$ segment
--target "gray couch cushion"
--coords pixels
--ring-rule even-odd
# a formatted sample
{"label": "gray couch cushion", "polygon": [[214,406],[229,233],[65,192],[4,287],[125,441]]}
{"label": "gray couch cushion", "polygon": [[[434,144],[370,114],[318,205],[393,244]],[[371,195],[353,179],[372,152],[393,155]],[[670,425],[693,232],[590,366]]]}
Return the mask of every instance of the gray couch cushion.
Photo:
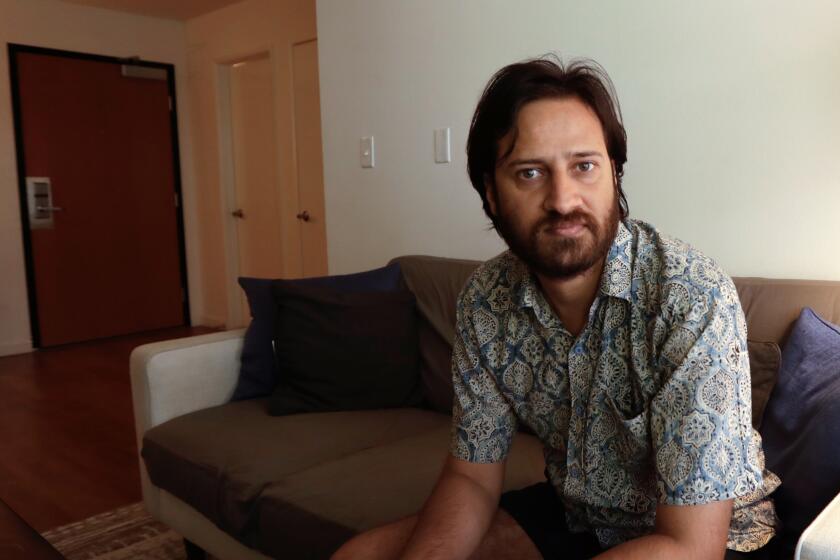
{"label": "gray couch cushion", "polygon": [[840,324],[840,298],[838,294],[840,282],[832,281],[771,279],[748,277],[733,277],[746,318],[748,337],[753,340],[772,341],[783,347],[793,325],[804,307],[809,307],[826,320],[835,324]]}
{"label": "gray couch cushion", "polygon": [[[360,451],[284,477],[266,488],[257,502],[259,525],[259,548],[267,554],[276,557],[303,558],[327,558],[352,535],[417,513],[432,491],[447,455],[450,438],[450,417],[441,415],[442,424],[437,428],[381,446]],[[505,490],[516,489],[544,480],[544,462],[541,444],[532,435],[516,434],[506,468]]]}
{"label": "gray couch cushion", "polygon": [[328,461],[333,461],[362,450],[390,443],[450,424],[450,417],[436,413],[412,408],[365,411],[318,413],[272,417],[267,414],[267,399],[234,402],[175,418],[148,431],[144,437],[142,453],[151,481],[192,506],[222,529],[248,544],[249,524],[253,524],[253,503],[268,483]]}

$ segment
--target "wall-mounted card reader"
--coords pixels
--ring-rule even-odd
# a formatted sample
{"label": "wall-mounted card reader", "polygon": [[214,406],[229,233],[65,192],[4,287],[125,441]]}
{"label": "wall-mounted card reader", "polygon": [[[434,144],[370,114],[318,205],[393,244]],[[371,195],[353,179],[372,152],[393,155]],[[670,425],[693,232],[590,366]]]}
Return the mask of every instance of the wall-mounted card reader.
{"label": "wall-mounted card reader", "polygon": [[50,229],[54,227],[53,213],[63,209],[52,205],[51,182],[49,178],[43,177],[27,177],[26,179],[30,229]]}

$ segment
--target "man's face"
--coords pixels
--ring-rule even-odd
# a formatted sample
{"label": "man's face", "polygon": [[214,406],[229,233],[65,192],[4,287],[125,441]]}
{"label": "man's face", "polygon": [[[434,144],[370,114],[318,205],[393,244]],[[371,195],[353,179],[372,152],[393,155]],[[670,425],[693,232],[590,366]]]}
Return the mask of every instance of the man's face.
{"label": "man's face", "polygon": [[[572,278],[599,264],[611,246],[619,218],[619,209],[615,191],[612,162],[609,158],[600,122],[593,110],[576,98],[535,100],[521,108],[513,130],[500,140],[494,184],[488,184],[488,203],[497,223],[497,228],[513,252],[537,273],[548,278],[563,279]],[[516,141],[513,151],[502,161],[501,156],[509,149],[515,131]]]}

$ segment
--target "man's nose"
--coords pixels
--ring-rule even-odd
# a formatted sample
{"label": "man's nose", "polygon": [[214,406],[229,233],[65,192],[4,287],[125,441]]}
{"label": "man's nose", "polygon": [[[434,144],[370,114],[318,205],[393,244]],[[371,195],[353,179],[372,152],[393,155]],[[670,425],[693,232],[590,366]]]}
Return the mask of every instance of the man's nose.
{"label": "man's nose", "polygon": [[555,211],[561,214],[567,214],[579,208],[581,204],[581,198],[578,186],[574,180],[562,171],[551,172],[550,182],[548,181],[546,195],[544,201],[544,209],[547,211]]}

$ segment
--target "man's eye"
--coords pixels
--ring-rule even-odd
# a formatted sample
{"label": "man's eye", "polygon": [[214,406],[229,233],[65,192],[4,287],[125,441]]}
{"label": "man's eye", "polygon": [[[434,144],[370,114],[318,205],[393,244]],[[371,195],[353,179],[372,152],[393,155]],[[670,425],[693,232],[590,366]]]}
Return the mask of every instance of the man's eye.
{"label": "man's eye", "polygon": [[589,172],[594,170],[595,166],[594,162],[588,161],[584,161],[586,162],[581,162],[577,164],[577,167],[579,171],[584,172]]}
{"label": "man's eye", "polygon": [[537,179],[541,174],[540,170],[535,168],[530,168],[526,169],[519,170],[519,176],[524,179],[529,180]]}

